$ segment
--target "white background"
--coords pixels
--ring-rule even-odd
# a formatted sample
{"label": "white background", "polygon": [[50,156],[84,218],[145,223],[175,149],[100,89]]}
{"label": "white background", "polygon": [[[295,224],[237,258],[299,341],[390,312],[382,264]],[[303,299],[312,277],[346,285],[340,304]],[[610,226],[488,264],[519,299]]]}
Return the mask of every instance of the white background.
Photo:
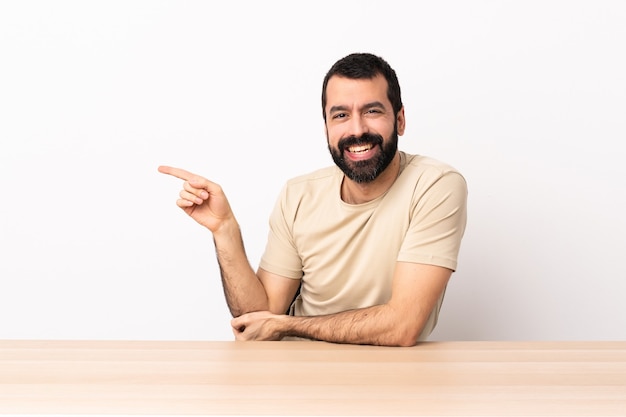
{"label": "white background", "polygon": [[399,146],[407,152],[424,154],[449,162],[463,172],[469,184],[469,220],[457,271],[452,277],[434,340],[626,339],[626,275],[624,271],[626,180],[626,2],[620,1],[344,1],[203,1],[3,1],[0,10],[0,338],[83,339],[178,339],[233,340],[210,235],[174,205],[181,182],[156,172],[159,164],[181,166],[222,184],[240,221],[251,263],[255,269],[265,244],[268,214],[285,179],[332,163],[326,148],[320,105],[321,82],[326,71],[336,60],[351,52],[364,51],[382,55],[396,70],[402,86],[408,126]]}

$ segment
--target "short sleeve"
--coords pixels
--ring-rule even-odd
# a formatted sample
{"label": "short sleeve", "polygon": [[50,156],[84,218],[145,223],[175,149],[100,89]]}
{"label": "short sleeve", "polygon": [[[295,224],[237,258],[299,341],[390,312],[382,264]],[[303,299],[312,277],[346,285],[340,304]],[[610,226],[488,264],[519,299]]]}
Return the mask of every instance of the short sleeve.
{"label": "short sleeve", "polygon": [[302,269],[302,262],[295,245],[292,232],[295,215],[295,210],[289,210],[288,189],[286,185],[281,191],[269,218],[269,228],[268,237],[265,250],[261,258],[259,266],[266,271],[282,276],[293,279],[299,279],[303,276]]}
{"label": "short sleeve", "polygon": [[429,264],[445,267],[455,271],[457,266],[457,259],[463,235],[465,231],[467,218],[467,185],[464,177],[455,171],[447,171],[429,185],[427,189],[416,194],[411,213],[410,224],[398,255],[398,261]]}

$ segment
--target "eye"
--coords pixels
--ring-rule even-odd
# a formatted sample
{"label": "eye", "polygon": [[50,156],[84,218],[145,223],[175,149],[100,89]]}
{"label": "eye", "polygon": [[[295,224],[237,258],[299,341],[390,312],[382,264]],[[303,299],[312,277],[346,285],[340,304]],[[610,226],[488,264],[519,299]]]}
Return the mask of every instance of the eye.
{"label": "eye", "polygon": [[347,117],[347,114],[345,113],[336,113],[332,115],[332,119],[341,119]]}

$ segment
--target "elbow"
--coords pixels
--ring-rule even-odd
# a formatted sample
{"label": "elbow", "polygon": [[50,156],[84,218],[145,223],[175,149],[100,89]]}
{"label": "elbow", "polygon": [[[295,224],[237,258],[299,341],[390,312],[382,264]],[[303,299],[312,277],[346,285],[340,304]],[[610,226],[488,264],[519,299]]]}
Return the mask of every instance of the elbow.
{"label": "elbow", "polygon": [[386,341],[385,345],[399,347],[412,347],[417,345],[420,334],[420,332],[413,328],[409,328],[402,326],[400,326],[393,329],[390,334]]}
{"label": "elbow", "polygon": [[391,336],[394,346],[403,347],[412,347],[417,345],[421,337],[424,325],[421,321],[398,321],[392,330],[392,336]]}
{"label": "elbow", "polygon": [[406,341],[399,344],[398,343],[398,347],[413,347],[417,345],[417,341],[415,340],[408,340]]}
{"label": "elbow", "polygon": [[394,314],[388,324],[389,326],[386,332],[386,345],[401,347],[411,347],[417,345],[421,335],[424,325],[424,324],[421,320],[407,319],[406,314]]}
{"label": "elbow", "polygon": [[394,336],[375,344],[383,346],[394,347],[412,347],[417,345],[417,339],[413,339],[408,337]]}
{"label": "elbow", "polygon": [[413,346],[417,345],[417,337],[413,337],[409,335],[408,336],[404,336],[398,337],[394,345],[398,347],[413,347]]}

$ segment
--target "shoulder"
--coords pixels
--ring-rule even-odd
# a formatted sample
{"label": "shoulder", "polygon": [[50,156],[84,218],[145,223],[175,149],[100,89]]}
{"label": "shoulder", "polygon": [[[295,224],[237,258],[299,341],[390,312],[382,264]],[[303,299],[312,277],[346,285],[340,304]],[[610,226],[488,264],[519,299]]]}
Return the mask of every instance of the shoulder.
{"label": "shoulder", "polygon": [[284,185],[283,190],[284,193],[295,194],[309,193],[328,189],[341,178],[341,172],[336,166],[328,166],[311,172],[288,179]]}
{"label": "shoulder", "polygon": [[449,173],[457,174],[462,176],[460,172],[456,168],[449,164],[440,160],[427,156],[401,152],[401,153],[405,159],[405,170],[414,173],[428,173],[434,175],[443,175]]}
{"label": "shoulder", "polygon": [[453,179],[464,184],[467,182],[461,172],[453,166],[447,163],[437,159],[423,155],[409,154],[402,152],[401,154],[404,161],[401,177],[410,182],[430,183],[439,181],[443,178]]}
{"label": "shoulder", "polygon": [[341,172],[337,167],[329,166],[309,173],[290,178],[284,184],[278,197],[275,209],[284,218],[294,220],[298,215],[303,214],[306,218],[306,213],[310,213],[311,210],[315,211],[319,207],[325,202],[328,202],[339,196],[339,187],[341,183]]}
{"label": "shoulder", "polygon": [[401,153],[402,170],[394,186],[398,193],[406,195],[411,194],[413,199],[420,199],[426,195],[447,195],[450,193],[461,195],[467,194],[467,184],[463,175],[454,167],[447,163],[428,156]]}

